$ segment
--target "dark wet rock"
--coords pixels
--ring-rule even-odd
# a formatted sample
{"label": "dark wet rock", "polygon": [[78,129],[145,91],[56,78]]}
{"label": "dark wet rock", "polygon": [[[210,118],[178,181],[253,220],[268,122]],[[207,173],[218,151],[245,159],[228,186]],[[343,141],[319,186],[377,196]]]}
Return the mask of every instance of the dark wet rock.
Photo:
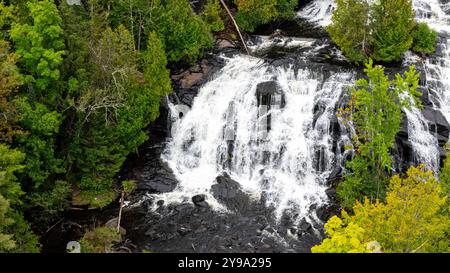
{"label": "dark wet rock", "polygon": [[302,235],[307,232],[310,232],[312,229],[312,225],[303,218],[298,225],[298,231],[296,233],[301,236]]}
{"label": "dark wet rock", "polygon": [[448,139],[449,138],[449,134],[450,126],[444,115],[443,115],[441,111],[436,110],[430,107],[425,107],[422,112],[425,118],[429,121],[430,121],[430,130],[436,134]]}
{"label": "dark wet rock", "polygon": [[217,200],[225,205],[229,209],[235,211],[239,211],[241,212],[246,210],[249,203],[249,197],[242,191],[239,183],[231,179],[228,175],[229,174],[225,174],[216,178],[216,184],[211,186],[211,191],[213,195]]}
{"label": "dark wet rock", "polygon": [[224,39],[218,39],[216,43],[217,48],[219,49],[232,48],[236,47],[234,43],[228,40]]}
{"label": "dark wet rock", "polygon": [[195,205],[199,205],[198,204],[205,201],[205,195],[201,194],[197,195],[196,195],[192,197],[192,201]]}
{"label": "dark wet rock", "polygon": [[267,82],[262,82],[257,85],[256,90],[256,95],[258,99],[258,105],[270,105],[271,100],[269,99],[272,97],[278,95],[280,96],[283,95],[283,92],[277,81],[265,81]]}
{"label": "dark wet rock", "polygon": [[190,74],[184,77],[180,80],[181,88],[185,89],[190,88],[194,85],[198,83],[203,79],[204,75],[203,73],[199,73],[193,72],[195,73],[190,73]]}
{"label": "dark wet rock", "polygon": [[[116,218],[110,219],[110,220],[106,222],[105,227],[112,229],[117,230],[118,220],[117,216]],[[126,231],[121,225],[119,228],[119,231],[122,236],[126,235]]]}

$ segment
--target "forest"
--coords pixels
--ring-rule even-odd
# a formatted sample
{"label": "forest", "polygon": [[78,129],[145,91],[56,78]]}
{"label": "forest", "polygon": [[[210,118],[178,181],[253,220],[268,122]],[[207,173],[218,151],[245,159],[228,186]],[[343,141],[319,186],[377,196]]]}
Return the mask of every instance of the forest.
{"label": "forest", "polygon": [[[0,0],[0,252],[28,253],[42,252],[45,244],[43,237],[74,208],[99,212],[108,207],[123,208],[124,200],[141,190],[138,180],[120,175],[154,138],[152,126],[162,119],[160,109],[172,109],[167,103],[180,87],[176,73],[194,66],[209,56],[226,52],[217,46],[226,39],[235,49],[234,56],[246,56],[251,40],[266,29],[282,27],[284,23],[297,20],[299,11],[312,2],[304,0],[80,0]],[[343,126],[352,126],[350,142],[344,149],[353,152],[337,181],[332,183],[338,208],[322,222],[322,238],[305,251],[316,253],[420,252],[435,253],[450,252],[450,144],[446,144],[450,126],[446,128],[447,137],[435,141],[442,154],[435,169],[426,162],[417,161],[399,169],[399,159],[393,156],[407,113],[426,109],[421,90],[432,87],[422,83],[424,69],[403,61],[408,53],[425,63],[442,51],[438,45],[442,39],[437,30],[419,18],[411,0],[388,1],[336,0],[329,24],[323,29],[325,39],[344,56],[347,70],[358,71],[357,75],[343,92],[348,92],[349,100],[336,109],[335,116]],[[116,226],[120,227],[120,221],[112,227],[105,225],[89,226],[78,240],[83,252],[116,252],[125,237]],[[195,208],[205,200],[203,194],[192,197]],[[305,34],[300,25],[289,30],[301,37]],[[240,154],[228,152],[227,161],[239,160]],[[444,86],[445,98],[450,98],[448,75]],[[442,111],[449,108],[450,100],[442,100]],[[202,102],[201,98],[196,98],[191,108]],[[214,147],[213,152],[226,148]],[[236,107],[235,112],[247,111]],[[272,124],[270,130],[276,130],[277,126]],[[293,57],[304,53],[290,53]],[[132,252],[146,252],[141,248]]]}

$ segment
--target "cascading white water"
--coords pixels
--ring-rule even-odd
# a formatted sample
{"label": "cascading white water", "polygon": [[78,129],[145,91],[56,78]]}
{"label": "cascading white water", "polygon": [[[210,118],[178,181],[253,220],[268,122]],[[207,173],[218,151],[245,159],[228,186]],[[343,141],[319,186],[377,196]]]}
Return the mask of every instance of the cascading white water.
{"label": "cascading white water", "polygon": [[[421,111],[413,104],[413,100],[410,100],[412,104],[410,109],[403,108],[408,120],[408,136],[413,148],[415,164],[421,163],[425,164],[436,173],[439,167],[439,155],[438,142],[436,138],[429,130],[428,122],[424,117]],[[438,46],[442,52],[441,56],[427,60],[425,66],[427,74],[427,86],[431,88],[434,92],[435,98],[439,103],[434,105],[436,109],[442,111],[448,120],[450,120],[450,38],[446,38]],[[446,33],[445,36],[450,37],[450,2],[444,3],[444,0],[413,0],[413,7],[418,21],[425,22],[434,29],[441,33]],[[332,12],[335,8],[336,4],[333,0],[316,0],[310,4],[303,10],[299,12],[299,16],[304,18],[320,26],[324,27],[331,23]],[[410,58],[415,58],[411,54],[407,54],[405,62]]]}
{"label": "cascading white water", "polygon": [[[215,78],[202,87],[194,101],[192,109],[172,125],[176,128],[163,156],[176,175],[180,183],[173,193],[166,194],[166,196],[192,196],[196,194],[206,194],[209,202],[214,201],[209,191],[217,175],[225,171],[251,196],[258,198],[264,195],[268,206],[273,207],[278,218],[288,209],[294,209],[300,218],[315,219],[309,208],[313,205],[320,205],[327,202],[326,190],[326,179],[339,159],[332,150],[333,142],[330,130],[331,121],[336,112],[336,105],[344,86],[352,82],[352,74],[346,73],[334,74],[327,78],[308,70],[299,70],[270,67],[257,58],[238,56],[228,60],[226,65]],[[257,93],[258,84],[275,80],[282,94],[274,95],[268,105],[259,104]],[[314,119],[314,107],[319,105],[321,110]],[[268,117],[270,120],[270,130],[264,130]],[[230,141],[234,149],[229,150]]]}
{"label": "cascading white water", "polygon": [[448,121],[450,121],[450,1],[444,2],[445,1],[433,0],[426,1],[420,0],[414,0],[414,6],[418,20],[425,22],[441,34],[441,41],[437,46],[439,54],[437,56],[427,60],[425,65],[427,74],[427,85],[433,92],[434,99],[433,102],[437,102],[434,106],[442,112]]}
{"label": "cascading white water", "polygon": [[[268,206],[274,207],[278,220],[286,210],[296,210],[299,219],[304,218],[315,221],[311,208],[327,203],[326,181],[334,167],[342,163],[344,147],[351,145],[349,134],[343,133],[337,141],[338,148],[334,150],[330,126],[336,114],[336,105],[345,86],[353,83],[354,79],[351,73],[334,73],[329,76],[306,69],[296,71],[291,68],[274,68],[255,58],[237,56],[227,60],[226,66],[210,81],[201,88],[190,110],[180,118],[178,114],[180,106],[170,105],[174,119],[172,135],[162,156],[169,165],[180,182],[173,192],[158,195],[167,202],[188,200],[195,194],[206,194],[208,203],[217,209],[225,209],[211,194],[210,190],[217,176],[226,171],[253,198],[265,197]],[[410,109],[404,108],[408,121],[409,139],[412,144],[417,163],[425,163],[435,171],[439,164],[437,139],[429,131],[428,124],[421,111],[413,105]],[[449,49],[448,43],[441,44],[443,56],[436,61],[427,63],[428,79],[438,97],[440,109],[449,117]],[[314,2],[299,14],[323,26],[328,25],[334,5],[333,1],[322,0]],[[258,85],[270,81],[275,82],[282,93],[273,95],[267,104],[261,104],[257,93]],[[413,2],[417,13],[424,15],[422,19],[431,22],[434,13],[425,12],[426,8],[445,11],[445,5],[418,5],[418,0]],[[431,25],[441,31],[445,30],[447,17],[443,11],[442,29],[435,19]],[[270,119],[270,130],[264,129]]]}
{"label": "cascading white water", "polygon": [[414,156],[414,162],[418,164],[424,164],[436,174],[439,174],[439,169],[440,157],[438,140],[434,135],[430,133],[429,126],[420,109],[416,107],[413,98],[409,94],[404,93],[405,99],[409,101],[411,107],[403,107],[403,111],[407,117],[408,127],[408,140],[411,142]]}
{"label": "cascading white water", "polygon": [[[426,22],[430,26],[440,33],[441,36],[440,41],[437,45],[438,51],[437,56],[427,59],[425,63],[426,79],[426,85],[431,91],[429,95],[435,109],[441,111],[448,121],[450,121],[450,2],[444,3],[444,1],[434,0],[422,1],[424,0],[415,0],[413,2],[416,13],[416,17],[418,21]],[[437,156],[432,154],[438,152],[430,150],[426,156],[431,157],[435,157]],[[437,166],[433,168],[436,174],[439,167],[439,160]],[[424,137],[424,142],[428,141]],[[435,141],[437,144],[437,139]]]}
{"label": "cascading white water", "polygon": [[303,18],[319,26],[324,27],[330,24],[333,12],[336,6],[334,0],[316,0],[307,5],[307,6],[298,12],[298,16]]}

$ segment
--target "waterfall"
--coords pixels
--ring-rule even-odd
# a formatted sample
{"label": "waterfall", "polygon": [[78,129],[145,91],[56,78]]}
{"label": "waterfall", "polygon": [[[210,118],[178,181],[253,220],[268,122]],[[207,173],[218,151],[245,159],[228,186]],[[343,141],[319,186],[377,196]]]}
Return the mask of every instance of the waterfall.
{"label": "waterfall", "polygon": [[427,74],[427,85],[431,90],[432,101],[434,105],[435,109],[440,109],[448,121],[450,121],[450,1],[447,2],[436,0],[425,1],[419,0],[414,1],[414,6],[418,20],[428,23],[433,28],[440,33],[440,40],[437,45],[437,53],[431,58],[427,60],[425,66]]}
{"label": "waterfall", "polygon": [[[447,120],[450,120],[450,14],[450,2],[445,0],[413,0],[413,8],[416,14],[416,19],[421,22],[425,22],[443,36],[437,46],[439,55],[428,59],[425,64],[425,70],[427,78],[426,86],[431,89],[430,96],[435,108],[443,113]],[[439,148],[437,140],[422,112],[415,105],[410,97],[411,109],[403,108],[408,124],[408,139],[412,145],[414,160],[416,164],[424,163],[437,174],[439,167]],[[309,4],[306,8],[299,12],[299,16],[306,19],[319,26],[324,27],[331,23],[332,12],[335,8],[335,4],[333,0],[316,0]],[[405,57],[405,64],[415,57],[409,52]]]}
{"label": "waterfall", "polygon": [[436,174],[439,174],[439,167],[440,157],[438,139],[432,134],[430,132],[429,126],[427,121],[423,115],[420,109],[415,106],[415,100],[407,93],[402,94],[408,102],[409,100],[410,107],[403,107],[402,109],[406,116],[408,127],[408,140],[411,142],[413,151],[413,159],[416,164],[424,164]]}
{"label": "waterfall", "polygon": [[[437,46],[437,51],[435,55],[425,61],[426,81],[426,85],[429,89],[428,93],[434,109],[440,111],[449,122],[450,120],[450,2],[443,0],[430,0],[426,1],[420,0],[414,0],[414,8],[416,12],[417,21],[425,22],[438,32],[440,37]],[[429,155],[431,156],[433,151],[430,151]],[[439,168],[439,163],[436,167]],[[437,173],[436,168],[434,173]]]}
{"label": "waterfall", "polygon": [[[286,212],[295,210],[300,220],[317,221],[314,210],[329,201],[326,192],[328,179],[333,171],[343,167],[351,145],[350,133],[340,123],[336,115],[339,100],[346,86],[354,83],[354,73],[342,71],[325,73],[317,69],[270,66],[261,59],[245,56],[226,57],[226,66],[201,88],[190,109],[185,106],[170,104],[173,130],[162,156],[174,173],[179,183],[173,192],[160,194],[156,197],[171,202],[188,201],[193,195],[204,194],[209,204],[217,210],[227,211],[212,195],[211,188],[216,182],[216,177],[225,173],[235,180],[250,197],[256,200],[264,200],[267,206],[273,208],[277,220]],[[403,108],[408,122],[408,139],[411,143],[416,163],[424,163],[436,172],[439,167],[439,149],[438,142],[421,110],[415,104],[412,98],[405,94],[411,103],[411,107]],[[449,68],[449,39],[439,44],[441,55],[426,62],[427,79],[436,108],[445,113],[448,120],[450,115]],[[447,5],[439,5],[437,0],[429,4],[424,1],[414,1],[417,19],[429,22],[431,26],[444,33],[448,27]],[[313,1],[298,14],[323,27],[327,25],[335,4],[331,0]],[[255,45],[255,49],[264,48],[264,38],[262,45]]]}
{"label": "waterfall", "polygon": [[298,12],[298,16],[303,18],[321,27],[325,27],[330,24],[333,12],[336,7],[334,0],[315,0],[307,5],[306,7],[302,9]]}
{"label": "waterfall", "polygon": [[[264,198],[268,207],[273,207],[278,220],[286,210],[295,210],[299,215],[298,219],[303,218],[315,220],[311,208],[325,204],[328,200],[325,191],[327,187],[326,181],[335,166],[341,164],[341,154],[333,150],[333,121],[336,117],[336,106],[345,86],[353,82],[353,74],[344,72],[332,74],[327,78],[321,73],[303,69],[272,67],[255,58],[238,56],[227,60],[226,66],[210,81],[201,88],[191,110],[173,123],[175,129],[163,156],[179,180],[179,184],[174,192],[165,195],[185,196],[189,197],[198,194],[206,194],[209,203],[219,205],[209,193],[216,177],[225,171],[253,198]],[[348,145],[349,139],[344,131],[337,145]]]}

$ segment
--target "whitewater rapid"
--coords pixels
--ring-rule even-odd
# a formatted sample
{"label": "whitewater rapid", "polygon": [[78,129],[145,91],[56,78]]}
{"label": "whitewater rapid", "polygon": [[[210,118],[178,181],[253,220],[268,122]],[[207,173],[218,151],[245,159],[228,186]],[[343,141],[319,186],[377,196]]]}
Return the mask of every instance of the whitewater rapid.
{"label": "whitewater rapid", "polygon": [[[326,181],[330,173],[340,159],[340,154],[332,152],[333,140],[331,134],[331,122],[337,111],[336,106],[341,93],[354,79],[351,73],[336,73],[326,78],[321,74],[307,69],[295,70],[291,68],[271,67],[256,58],[241,56],[228,59],[224,68],[210,81],[201,88],[191,110],[172,125],[176,128],[163,156],[176,175],[179,184],[175,191],[166,196],[192,196],[198,194],[206,194],[208,201],[214,201],[209,191],[217,176],[226,171],[252,198],[265,198],[267,206],[274,208],[278,219],[287,210],[294,210],[299,214],[297,219],[314,217],[313,209],[327,202]],[[271,102],[263,104],[257,87],[268,83],[275,83],[279,93],[271,95]],[[348,145],[350,139],[344,133],[341,137],[341,145]],[[320,105],[322,110],[315,118],[314,107]],[[270,128],[267,128],[267,119],[270,119]]]}

